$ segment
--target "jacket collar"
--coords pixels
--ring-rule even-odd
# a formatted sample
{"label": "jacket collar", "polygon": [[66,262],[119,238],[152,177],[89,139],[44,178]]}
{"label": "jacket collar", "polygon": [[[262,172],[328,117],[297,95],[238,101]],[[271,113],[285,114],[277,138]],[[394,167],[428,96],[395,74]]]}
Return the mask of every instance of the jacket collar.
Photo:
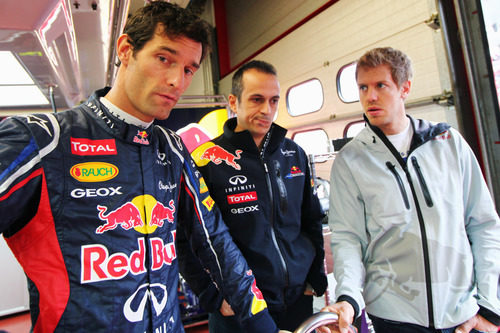
{"label": "jacket collar", "polygon": [[138,145],[149,145],[153,131],[153,126],[149,126],[148,128],[144,129],[134,125],[129,124],[113,115],[99,100],[99,99],[107,94],[111,87],[107,87],[96,91],[92,94],[86,102],[81,105],[81,107],[97,119],[99,124],[110,134],[114,136],[122,139],[127,142]]}
{"label": "jacket collar", "polygon": [[[422,119],[415,119],[409,115],[405,115],[410,119],[411,126],[413,127],[414,133],[412,141],[412,146],[416,145],[420,145],[428,141],[441,134],[450,128],[450,125],[443,123],[432,124],[432,123],[426,120]],[[379,138],[386,138],[385,134],[381,131],[378,127],[371,125],[366,115],[362,115],[366,123]]]}
{"label": "jacket collar", "polygon": [[[240,132],[235,132],[234,130],[237,124],[237,118],[231,118],[226,121],[224,125],[224,131],[223,136],[235,146],[242,149],[247,152],[258,154],[260,153],[249,131],[245,130]],[[269,131],[264,139],[267,143],[265,141],[265,154],[267,155],[275,151],[279,147],[287,132],[285,128],[273,123]]]}

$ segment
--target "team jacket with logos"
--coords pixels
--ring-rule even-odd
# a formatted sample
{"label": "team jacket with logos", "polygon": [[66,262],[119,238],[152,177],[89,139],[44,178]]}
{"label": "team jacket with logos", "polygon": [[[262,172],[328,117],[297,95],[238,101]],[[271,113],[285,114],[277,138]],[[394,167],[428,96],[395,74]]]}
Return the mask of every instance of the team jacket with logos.
{"label": "team jacket with logos", "polygon": [[414,132],[407,161],[403,160],[381,131],[375,127],[368,126],[338,153],[331,172],[330,225],[332,229],[332,250],[334,258],[334,271],[337,282],[336,294],[362,309],[366,303],[367,312],[379,318],[437,328],[448,328],[458,325],[474,316],[478,312],[499,326],[500,305],[498,297],[498,285],[500,270],[500,222],[474,154],[459,133],[444,123],[433,125],[426,121],[410,119]]}
{"label": "team jacket with logos", "polygon": [[[291,140],[285,138],[286,130],[273,123],[260,153],[248,131],[234,133],[236,117],[225,122],[223,135],[197,148],[192,154],[202,174],[214,200],[219,206],[226,224],[235,242],[243,254],[256,277],[256,281],[271,311],[285,311],[287,304],[292,304],[304,291],[306,282],[310,283],[318,295],[323,294],[327,284],[323,266],[324,253],[322,233],[322,220],[324,216],[317,197],[312,187],[307,156],[301,148]],[[200,273],[194,270],[195,265],[181,266],[181,272],[191,285],[194,291],[199,294],[202,305],[209,311],[218,311],[223,298],[206,278],[204,284]]]}
{"label": "team jacket with logos", "polygon": [[0,123],[0,231],[28,276],[33,327],[35,332],[183,332],[177,296],[178,278],[177,250],[175,244],[179,224],[207,269],[241,316],[249,331],[260,332],[277,332],[243,257],[231,239],[217,209],[190,156],[179,137],[169,130],[154,125],[144,130],[128,124],[111,115],[97,99],[108,91],[104,89],[96,92],[88,101],[72,110],[60,113],[9,118]]}

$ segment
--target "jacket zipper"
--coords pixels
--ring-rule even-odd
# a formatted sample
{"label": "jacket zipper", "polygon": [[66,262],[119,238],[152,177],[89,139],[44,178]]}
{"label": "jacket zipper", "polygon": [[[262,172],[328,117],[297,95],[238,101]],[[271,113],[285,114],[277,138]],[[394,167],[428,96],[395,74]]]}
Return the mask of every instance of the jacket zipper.
{"label": "jacket zipper", "polygon": [[388,161],[387,160],[386,165],[393,174],[396,179],[397,182],[402,196],[407,210],[410,209],[409,200],[403,183],[402,180],[397,172],[395,168],[395,165]]}
{"label": "jacket zipper", "polygon": [[403,168],[410,186],[412,193],[413,199],[415,203],[419,224],[421,235],[425,274],[426,292],[428,307],[428,311],[429,325],[432,329],[434,326],[433,302],[430,270],[430,265],[428,245],[425,226],[423,216],[420,207],[419,202],[417,198],[416,193],[410,174],[406,165]]}
{"label": "jacket zipper", "polygon": [[421,172],[421,170],[416,158],[416,157],[412,156],[411,159],[413,165],[417,173],[417,177],[421,186],[423,193],[425,201],[428,207],[433,207],[433,202],[429,191],[424,178]]}
{"label": "jacket zipper", "polygon": [[279,256],[281,265],[282,266],[285,282],[285,286],[283,290],[283,302],[286,307],[285,294],[285,290],[288,286],[289,283],[288,278],[288,271],[287,266],[277,240],[274,224],[274,216],[275,210],[273,197],[273,193],[269,169],[264,159],[264,154],[267,147],[269,143],[272,131],[272,126],[270,130],[266,135],[259,155],[265,170],[266,180],[267,186],[268,188],[271,207],[270,226],[271,224],[271,233],[273,244]]}
{"label": "jacket zipper", "polygon": [[269,191],[271,207],[271,215],[270,219],[271,229],[271,234],[274,246],[279,256],[282,267],[284,272],[285,278],[285,282],[286,282],[285,286],[288,286],[288,271],[287,266],[278,244],[275,232],[274,223],[274,206],[273,191],[271,185],[270,174],[267,165],[263,159],[262,162],[265,170],[267,186]]}

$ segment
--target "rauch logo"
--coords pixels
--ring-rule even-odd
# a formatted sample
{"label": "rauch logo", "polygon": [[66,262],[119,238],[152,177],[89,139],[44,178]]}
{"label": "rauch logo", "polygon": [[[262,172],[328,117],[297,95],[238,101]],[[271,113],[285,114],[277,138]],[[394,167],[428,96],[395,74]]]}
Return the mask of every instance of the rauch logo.
{"label": "rauch logo", "polygon": [[109,163],[101,162],[87,162],[74,165],[70,170],[70,175],[75,179],[81,182],[99,182],[106,181],[112,179],[118,175],[119,169],[114,165]]}

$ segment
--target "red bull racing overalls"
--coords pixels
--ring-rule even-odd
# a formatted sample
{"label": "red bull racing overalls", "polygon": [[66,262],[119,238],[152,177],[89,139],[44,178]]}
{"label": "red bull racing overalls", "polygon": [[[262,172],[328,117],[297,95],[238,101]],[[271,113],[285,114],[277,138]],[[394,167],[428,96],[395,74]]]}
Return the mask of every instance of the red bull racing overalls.
{"label": "red bull racing overalls", "polygon": [[154,125],[144,129],[130,125],[113,116],[97,99],[108,91],[104,88],[75,109],[55,114],[31,115],[8,118],[0,123],[0,230],[28,277],[32,323],[35,332],[183,332],[177,296],[178,274],[176,239],[178,233],[188,240],[193,250],[250,331],[259,332],[276,332],[277,328],[270,317],[245,261],[232,241],[204,182],[179,137],[169,130]]}

